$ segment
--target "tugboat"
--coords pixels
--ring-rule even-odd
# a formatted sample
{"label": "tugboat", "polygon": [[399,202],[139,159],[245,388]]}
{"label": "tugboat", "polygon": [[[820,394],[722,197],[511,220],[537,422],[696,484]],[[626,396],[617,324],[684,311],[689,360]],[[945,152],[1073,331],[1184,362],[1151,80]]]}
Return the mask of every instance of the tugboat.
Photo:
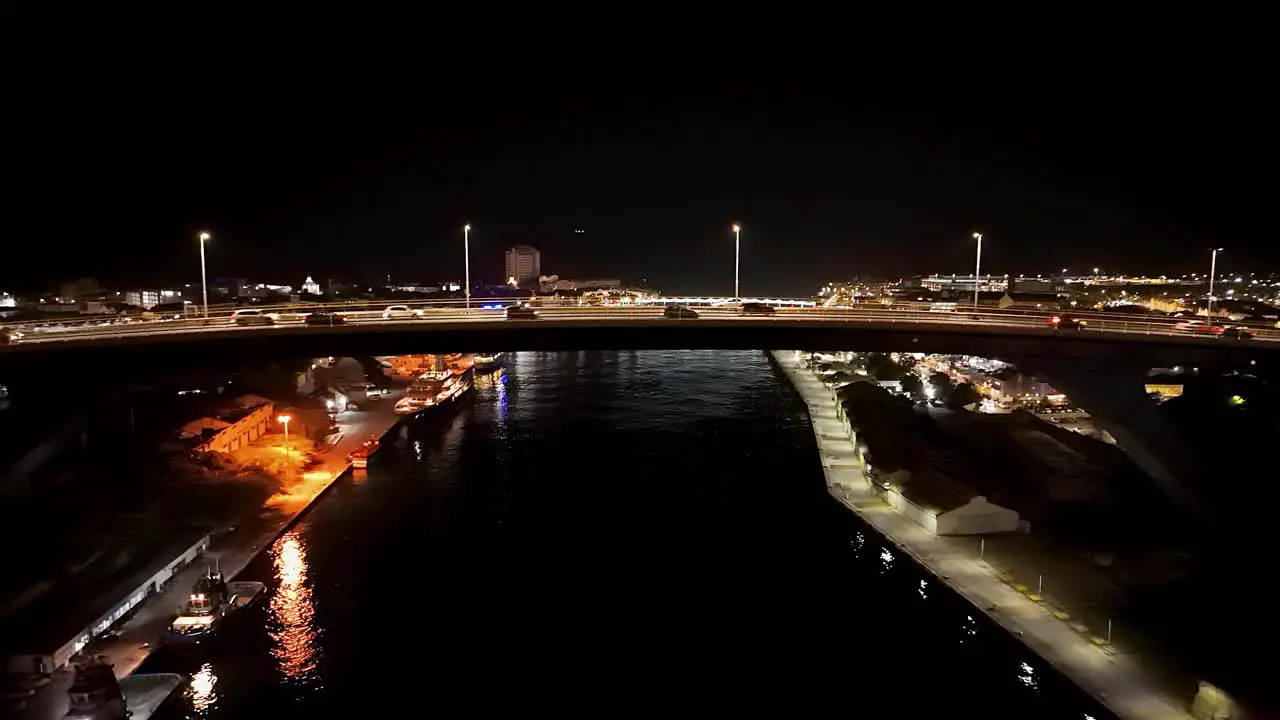
{"label": "tugboat", "polygon": [[88,656],[76,662],[74,679],[69,691],[69,708],[64,716],[64,720],[124,720],[130,716],[124,695],[112,669],[112,665],[102,656]]}
{"label": "tugboat", "polygon": [[211,567],[208,573],[197,582],[178,616],[171,625],[169,636],[171,640],[199,640],[209,635],[215,628],[218,622],[229,613],[250,604],[266,588],[261,582],[239,582],[228,584],[216,568]]}
{"label": "tugboat", "polygon": [[349,460],[353,468],[361,469],[367,468],[369,458],[378,451],[380,444],[377,437],[372,437],[349,455]]}
{"label": "tugboat", "polygon": [[472,387],[473,369],[450,368],[443,357],[435,356],[431,370],[423,373],[409,386],[404,395],[395,405],[395,412],[399,415],[415,419],[430,410],[443,406],[454,406]]}
{"label": "tugboat", "polygon": [[504,353],[500,352],[496,353],[478,353],[474,355],[474,367],[476,371],[490,371],[501,367]]}

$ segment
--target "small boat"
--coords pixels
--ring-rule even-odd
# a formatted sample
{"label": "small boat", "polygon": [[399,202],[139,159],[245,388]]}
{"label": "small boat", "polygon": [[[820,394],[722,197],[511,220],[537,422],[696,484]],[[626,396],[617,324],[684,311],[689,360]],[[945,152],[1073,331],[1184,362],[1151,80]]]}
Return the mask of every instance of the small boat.
{"label": "small boat", "polygon": [[266,588],[261,582],[239,582],[227,584],[219,570],[211,567],[207,574],[197,582],[178,615],[171,624],[169,636],[171,640],[199,640],[211,634],[221,619],[231,612],[251,604]]}
{"label": "small boat", "polygon": [[91,656],[78,661],[75,666],[73,682],[68,692],[69,706],[63,720],[123,720],[130,716],[124,695],[112,669],[112,665],[107,662],[104,656]]}
{"label": "small boat", "polygon": [[374,437],[365,442],[358,448],[349,455],[349,460],[353,468],[367,468],[369,459],[374,454],[378,451],[380,444],[378,438]]}
{"label": "small boat", "polygon": [[496,369],[501,367],[504,353],[499,352],[497,353],[478,353],[473,356],[475,370],[480,371],[487,371]]}

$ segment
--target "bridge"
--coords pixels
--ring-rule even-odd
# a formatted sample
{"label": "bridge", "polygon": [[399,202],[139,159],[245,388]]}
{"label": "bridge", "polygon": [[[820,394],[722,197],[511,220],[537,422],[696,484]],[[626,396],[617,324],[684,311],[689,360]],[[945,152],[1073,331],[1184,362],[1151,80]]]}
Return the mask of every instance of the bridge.
{"label": "bridge", "polygon": [[1256,338],[1241,341],[1178,330],[1173,321],[1112,314],[1078,315],[1088,321],[1079,331],[1052,328],[1045,313],[993,312],[933,312],[921,309],[780,307],[770,314],[744,314],[738,306],[715,304],[697,308],[697,318],[667,318],[661,305],[578,306],[548,305],[537,307],[537,319],[507,319],[500,304],[493,309],[421,304],[405,317],[386,317],[385,306],[340,306],[346,321],[336,326],[306,324],[307,314],[340,308],[285,306],[269,309],[275,322],[264,326],[239,326],[226,311],[217,317],[122,324],[72,325],[26,334],[20,342],[0,348],[0,380],[11,386],[103,377],[116,384],[181,371],[222,370],[288,358],[385,355],[486,350],[550,350],[737,349],[794,348],[961,354],[1003,359],[1043,377],[1091,414],[1174,501],[1187,507],[1198,504],[1186,492],[1186,476],[1197,473],[1184,445],[1146,396],[1143,380],[1150,368],[1180,366],[1227,370],[1265,369],[1280,365],[1280,331],[1259,328]]}
{"label": "bridge", "polygon": [[[1078,331],[1059,331],[1048,325],[1046,312],[1009,311],[938,311],[927,304],[867,305],[848,308],[817,307],[812,300],[758,298],[740,300],[713,297],[657,297],[626,305],[535,304],[540,320],[506,320],[501,310],[512,301],[477,301],[474,308],[457,307],[457,301],[392,304],[413,311],[408,317],[386,317],[384,303],[299,304],[253,307],[274,319],[269,326],[242,326],[232,320],[233,307],[212,308],[209,318],[174,316],[145,321],[106,322],[92,319],[50,323],[32,328],[16,324],[0,325],[0,330],[21,331],[21,341],[0,349],[0,357],[7,353],[91,347],[127,343],[167,344],[217,336],[218,341],[239,340],[245,336],[270,336],[283,332],[291,336],[349,334],[406,334],[454,335],[475,324],[487,324],[483,331],[504,335],[531,336],[529,323],[536,323],[544,331],[567,324],[583,328],[605,326],[638,329],[660,320],[662,328],[672,323],[698,323],[701,330],[717,329],[691,347],[719,347],[730,338],[718,331],[748,322],[754,331],[765,331],[764,322],[775,328],[849,330],[882,328],[903,332],[976,336],[991,335],[1098,341],[1105,340],[1145,344],[1171,344],[1209,348],[1266,348],[1280,343],[1280,329],[1258,328],[1253,340],[1233,341],[1210,335],[1202,336],[1175,328],[1175,320],[1109,313],[1075,313],[1088,323]],[[311,326],[305,322],[308,314],[339,313],[345,320],[339,327]],[[673,305],[696,307],[697,319],[666,319],[662,309]],[[745,315],[740,308],[742,302],[770,305],[775,312],[765,315]],[[937,352],[965,352],[959,349],[944,349]],[[757,341],[749,347],[770,347]],[[915,349],[899,345],[894,350]]]}

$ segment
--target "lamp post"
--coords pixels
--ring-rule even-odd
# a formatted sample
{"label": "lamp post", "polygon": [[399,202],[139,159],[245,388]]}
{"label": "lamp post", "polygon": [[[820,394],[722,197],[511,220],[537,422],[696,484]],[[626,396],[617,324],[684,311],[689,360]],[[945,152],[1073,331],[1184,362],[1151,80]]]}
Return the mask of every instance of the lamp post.
{"label": "lamp post", "polygon": [[1213,248],[1211,255],[1211,267],[1209,276],[1208,293],[1206,316],[1206,321],[1210,328],[1213,326],[1212,314],[1213,300],[1214,299],[1213,292],[1214,283],[1216,272],[1216,257],[1218,253],[1223,252],[1223,248]]}
{"label": "lamp post", "polygon": [[465,288],[466,308],[469,309],[471,305],[470,297],[471,291],[469,276],[469,234],[471,226],[467,223],[464,227],[464,278]]}
{"label": "lamp post", "polygon": [[976,252],[975,275],[974,304],[975,311],[978,309],[979,297],[981,260],[982,248],[982,234],[974,231],[973,236],[977,241]]}
{"label": "lamp post", "polygon": [[206,232],[199,233],[199,242],[201,273],[201,278],[203,309],[203,316],[207,321],[208,315],[208,307],[205,252],[205,242],[211,238],[210,234]]}
{"label": "lamp post", "polygon": [[739,283],[740,251],[740,225],[735,224],[731,227],[735,235],[735,277],[734,300],[740,300]]}
{"label": "lamp post", "polygon": [[282,414],[277,417],[277,421],[284,425],[284,441],[286,453],[286,481],[291,483],[291,477],[292,473],[291,466],[291,449],[289,443],[289,423],[293,418],[287,414]]}

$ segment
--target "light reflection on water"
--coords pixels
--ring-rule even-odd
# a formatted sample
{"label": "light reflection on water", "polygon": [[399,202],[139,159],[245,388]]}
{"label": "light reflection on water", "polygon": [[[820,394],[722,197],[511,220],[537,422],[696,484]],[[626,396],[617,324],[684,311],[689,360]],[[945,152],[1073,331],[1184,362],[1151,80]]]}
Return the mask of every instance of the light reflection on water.
{"label": "light reflection on water", "polygon": [[887,548],[883,548],[880,554],[880,558],[882,566],[881,573],[883,574],[889,571],[891,568],[895,559],[892,553]]}
{"label": "light reflection on water", "polygon": [[199,671],[192,675],[187,691],[191,706],[198,716],[202,716],[217,703],[218,697],[215,687],[218,679],[214,672],[211,664],[206,662],[202,666]]}
{"label": "light reflection on water", "polygon": [[1034,669],[1030,664],[1024,661],[1020,663],[1018,675],[1018,679],[1027,687],[1033,690],[1038,690],[1039,686]]}
{"label": "light reflection on water", "polygon": [[307,563],[306,548],[300,535],[295,532],[290,532],[277,539],[271,550],[278,586],[270,602],[272,654],[281,673],[288,679],[310,685],[315,678],[318,634],[314,626],[314,609],[310,589],[307,584]]}

